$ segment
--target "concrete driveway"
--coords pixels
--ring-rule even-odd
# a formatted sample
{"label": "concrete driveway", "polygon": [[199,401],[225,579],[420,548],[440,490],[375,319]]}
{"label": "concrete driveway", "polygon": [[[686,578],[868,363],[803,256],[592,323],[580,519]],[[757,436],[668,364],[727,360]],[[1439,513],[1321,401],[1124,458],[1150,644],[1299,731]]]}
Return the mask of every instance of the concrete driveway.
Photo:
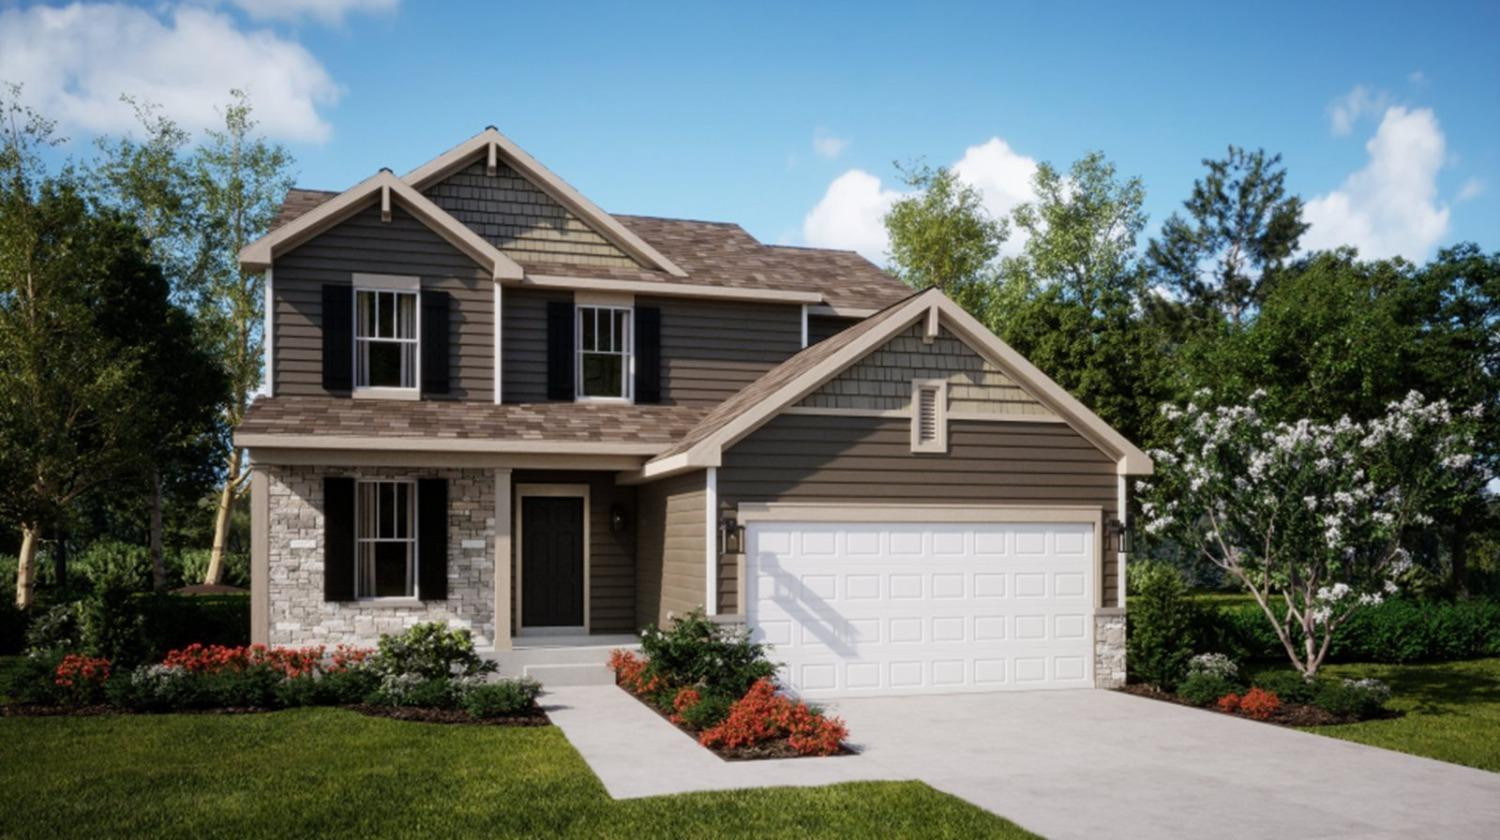
{"label": "concrete driveway", "polygon": [[721,788],[820,784],[863,779],[918,779],[1010,819],[1049,838],[1149,837],[1296,838],[1500,838],[1500,775],[1107,691],[1052,691],[841,701],[834,710],[847,719],[859,757],[722,763],[623,692],[611,686],[560,690],[550,698],[552,716],[615,796],[637,796]]}

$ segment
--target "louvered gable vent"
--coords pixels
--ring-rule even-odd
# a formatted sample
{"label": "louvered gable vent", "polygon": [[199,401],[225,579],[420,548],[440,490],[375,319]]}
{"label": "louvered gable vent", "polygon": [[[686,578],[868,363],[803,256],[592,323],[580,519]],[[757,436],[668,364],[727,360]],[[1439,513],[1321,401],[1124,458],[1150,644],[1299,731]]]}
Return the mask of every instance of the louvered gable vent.
{"label": "louvered gable vent", "polygon": [[911,448],[913,452],[946,452],[946,383],[941,381],[918,381],[913,383]]}

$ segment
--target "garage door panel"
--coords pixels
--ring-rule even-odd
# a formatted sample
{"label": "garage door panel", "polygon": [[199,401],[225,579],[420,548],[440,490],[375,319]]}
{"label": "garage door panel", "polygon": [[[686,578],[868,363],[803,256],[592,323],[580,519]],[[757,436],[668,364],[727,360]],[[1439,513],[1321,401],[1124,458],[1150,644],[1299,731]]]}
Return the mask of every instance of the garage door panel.
{"label": "garage door panel", "polygon": [[1095,588],[1093,526],[1089,524],[994,524],[752,523],[747,536],[748,617],[757,639],[772,644],[771,659],[782,663],[781,678],[791,687],[811,697],[1075,687],[1092,684],[1092,594]]}

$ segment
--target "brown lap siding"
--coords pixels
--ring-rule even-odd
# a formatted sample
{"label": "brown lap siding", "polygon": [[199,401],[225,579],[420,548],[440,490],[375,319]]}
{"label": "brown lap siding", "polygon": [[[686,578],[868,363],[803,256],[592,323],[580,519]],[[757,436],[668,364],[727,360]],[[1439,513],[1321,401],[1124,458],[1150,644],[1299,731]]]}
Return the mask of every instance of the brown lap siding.
{"label": "brown lap siding", "polygon": [[704,301],[679,298],[651,298],[642,296],[636,298],[636,305],[658,307],[661,311],[662,401],[667,404],[717,405],[801,348],[801,308],[794,305]]}
{"label": "brown lap siding", "polygon": [[637,487],[638,515],[636,598],[636,617],[639,624],[664,624],[669,614],[687,612],[703,603],[705,587],[706,528],[705,524],[706,478],[704,471],[694,471]]}
{"label": "brown lap siding", "polygon": [[[1026,505],[1099,505],[1107,519],[1117,511],[1116,463],[1063,423],[950,420],[947,454],[915,454],[910,451],[910,423],[903,418],[784,415],[774,419],[726,451],[717,477],[721,509],[732,510],[741,502],[816,501],[999,503]],[[1116,603],[1117,561],[1113,551],[1105,551],[1102,587],[1105,605]],[[734,605],[732,587],[727,597],[721,584],[721,604]]]}
{"label": "brown lap siding", "polygon": [[396,206],[390,222],[381,222],[378,208],[372,206],[275,260],[273,278],[274,382],[277,395],[322,395],[321,287],[326,284],[350,284],[354,273],[420,276],[422,288],[450,293],[450,398],[491,401],[493,393],[493,283],[485,270]]}

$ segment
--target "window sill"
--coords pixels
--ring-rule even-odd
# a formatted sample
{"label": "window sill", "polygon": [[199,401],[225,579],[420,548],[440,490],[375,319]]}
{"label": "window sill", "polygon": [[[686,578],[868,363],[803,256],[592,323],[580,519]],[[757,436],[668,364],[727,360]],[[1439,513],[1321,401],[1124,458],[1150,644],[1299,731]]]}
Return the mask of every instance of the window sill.
{"label": "window sill", "polygon": [[356,399],[376,399],[417,401],[422,397],[418,388],[396,388],[370,387],[368,388],[356,388],[351,392],[351,396]]}
{"label": "window sill", "polygon": [[365,606],[381,608],[393,608],[397,609],[412,608],[421,608],[426,604],[418,598],[398,597],[376,597],[374,598],[362,598],[356,599],[356,603]]}
{"label": "window sill", "polygon": [[575,396],[574,401],[578,403],[591,403],[620,404],[624,405],[633,404],[633,399],[626,397],[614,397],[584,396]]}

